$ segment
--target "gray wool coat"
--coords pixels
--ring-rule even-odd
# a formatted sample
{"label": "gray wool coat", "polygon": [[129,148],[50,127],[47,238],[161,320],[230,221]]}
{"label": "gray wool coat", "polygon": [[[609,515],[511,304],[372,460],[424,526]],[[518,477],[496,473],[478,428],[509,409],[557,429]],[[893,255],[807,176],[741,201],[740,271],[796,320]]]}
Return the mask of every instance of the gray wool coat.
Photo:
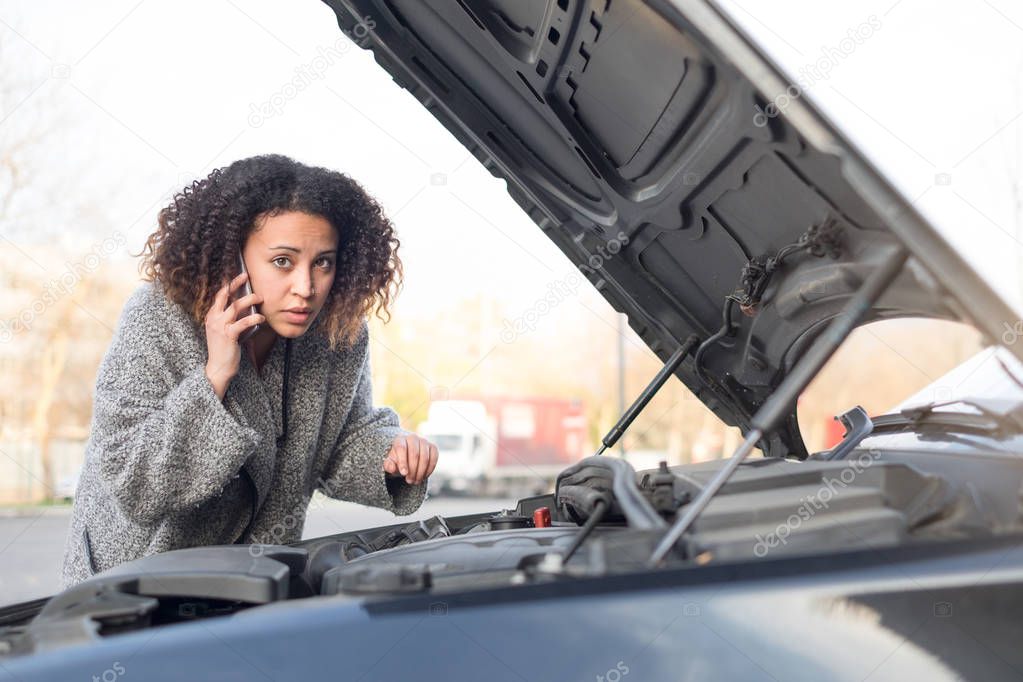
{"label": "gray wool coat", "polygon": [[135,290],[123,308],[113,338],[98,370],[91,427],[64,552],[61,583],[64,589],[122,562],[176,548],[232,543],[244,532],[251,515],[253,482],[256,490],[256,513],[246,543],[281,544],[300,540],[308,504],[315,488],[334,498],[387,509],[402,516],[416,511],[425,499],[426,481],[414,486],[384,474],[383,461],[395,436],[406,433],[392,408],[372,406],[368,325],[365,320],[357,342],[351,348],[332,351],[314,323],[304,335],[292,340],[287,438],[278,451],[275,440],[282,433],[281,396],[285,339],[278,338],[260,372],[243,351],[239,369],[221,402],[204,372],[208,355],[204,328],[165,295],[159,282],[145,282]]}

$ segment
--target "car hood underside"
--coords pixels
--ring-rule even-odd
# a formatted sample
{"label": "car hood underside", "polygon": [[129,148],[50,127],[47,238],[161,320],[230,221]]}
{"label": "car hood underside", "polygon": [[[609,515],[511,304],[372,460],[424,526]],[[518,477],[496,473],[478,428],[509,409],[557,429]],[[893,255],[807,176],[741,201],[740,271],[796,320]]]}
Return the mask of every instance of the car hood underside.
{"label": "car hood underside", "polygon": [[[711,3],[602,0],[328,0],[342,28],[447,127],[494,175],[507,180],[509,193],[663,361],[691,334],[703,341],[720,330],[727,296],[734,300],[730,332],[701,355],[701,373],[688,358],[675,374],[727,423],[743,427],[825,323],[833,318],[871,270],[895,248],[908,246],[914,259],[872,310],[869,320],[890,316],[968,317],[989,314],[988,333],[1007,308],[930,227],[821,116],[804,97],[786,100],[766,93],[783,93],[788,81]],[[793,413],[767,441],[770,454],[806,456]],[[968,312],[928,272],[941,271],[941,284],[956,283],[955,295],[973,294]]]}

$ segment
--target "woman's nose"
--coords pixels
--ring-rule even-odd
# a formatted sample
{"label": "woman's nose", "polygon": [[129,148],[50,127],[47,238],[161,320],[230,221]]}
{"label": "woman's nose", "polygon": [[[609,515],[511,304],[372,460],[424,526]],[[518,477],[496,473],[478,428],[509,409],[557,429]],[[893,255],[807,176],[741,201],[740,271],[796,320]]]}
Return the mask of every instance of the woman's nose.
{"label": "woman's nose", "polygon": [[311,296],[313,292],[313,279],[311,275],[299,276],[293,285],[293,289],[296,294],[304,298],[307,298]]}

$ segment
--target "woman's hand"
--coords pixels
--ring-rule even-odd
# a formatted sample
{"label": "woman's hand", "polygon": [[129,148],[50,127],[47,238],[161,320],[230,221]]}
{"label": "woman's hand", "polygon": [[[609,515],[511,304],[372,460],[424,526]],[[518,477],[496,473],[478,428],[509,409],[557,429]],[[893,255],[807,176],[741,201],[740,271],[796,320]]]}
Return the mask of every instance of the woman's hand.
{"label": "woman's hand", "polygon": [[206,365],[206,374],[218,396],[222,399],[231,380],[237,373],[240,365],[241,349],[238,339],[242,332],[252,326],[263,322],[265,318],[260,314],[239,316],[252,305],[257,305],[262,302],[262,297],[255,293],[244,296],[235,301],[230,301],[236,291],[243,285],[247,278],[247,273],[242,272],[217,292],[213,303],[205,318],[205,329],[208,351],[208,359]]}
{"label": "woman's hand", "polygon": [[390,449],[384,461],[383,469],[388,474],[396,476],[405,476],[406,483],[415,484],[422,483],[435,469],[438,458],[438,447],[426,439],[414,434],[409,434],[396,437],[392,442]]}

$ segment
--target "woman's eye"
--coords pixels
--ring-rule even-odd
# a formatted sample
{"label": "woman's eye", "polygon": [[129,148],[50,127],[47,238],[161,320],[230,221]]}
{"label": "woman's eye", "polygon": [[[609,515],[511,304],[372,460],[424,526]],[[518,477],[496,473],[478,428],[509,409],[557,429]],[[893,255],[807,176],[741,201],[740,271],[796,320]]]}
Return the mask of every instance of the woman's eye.
{"label": "woman's eye", "polygon": [[[290,265],[290,259],[284,256],[280,256],[272,260],[277,266],[282,268]],[[333,265],[333,261],[329,258],[324,257],[315,261],[323,268],[329,270]]]}

